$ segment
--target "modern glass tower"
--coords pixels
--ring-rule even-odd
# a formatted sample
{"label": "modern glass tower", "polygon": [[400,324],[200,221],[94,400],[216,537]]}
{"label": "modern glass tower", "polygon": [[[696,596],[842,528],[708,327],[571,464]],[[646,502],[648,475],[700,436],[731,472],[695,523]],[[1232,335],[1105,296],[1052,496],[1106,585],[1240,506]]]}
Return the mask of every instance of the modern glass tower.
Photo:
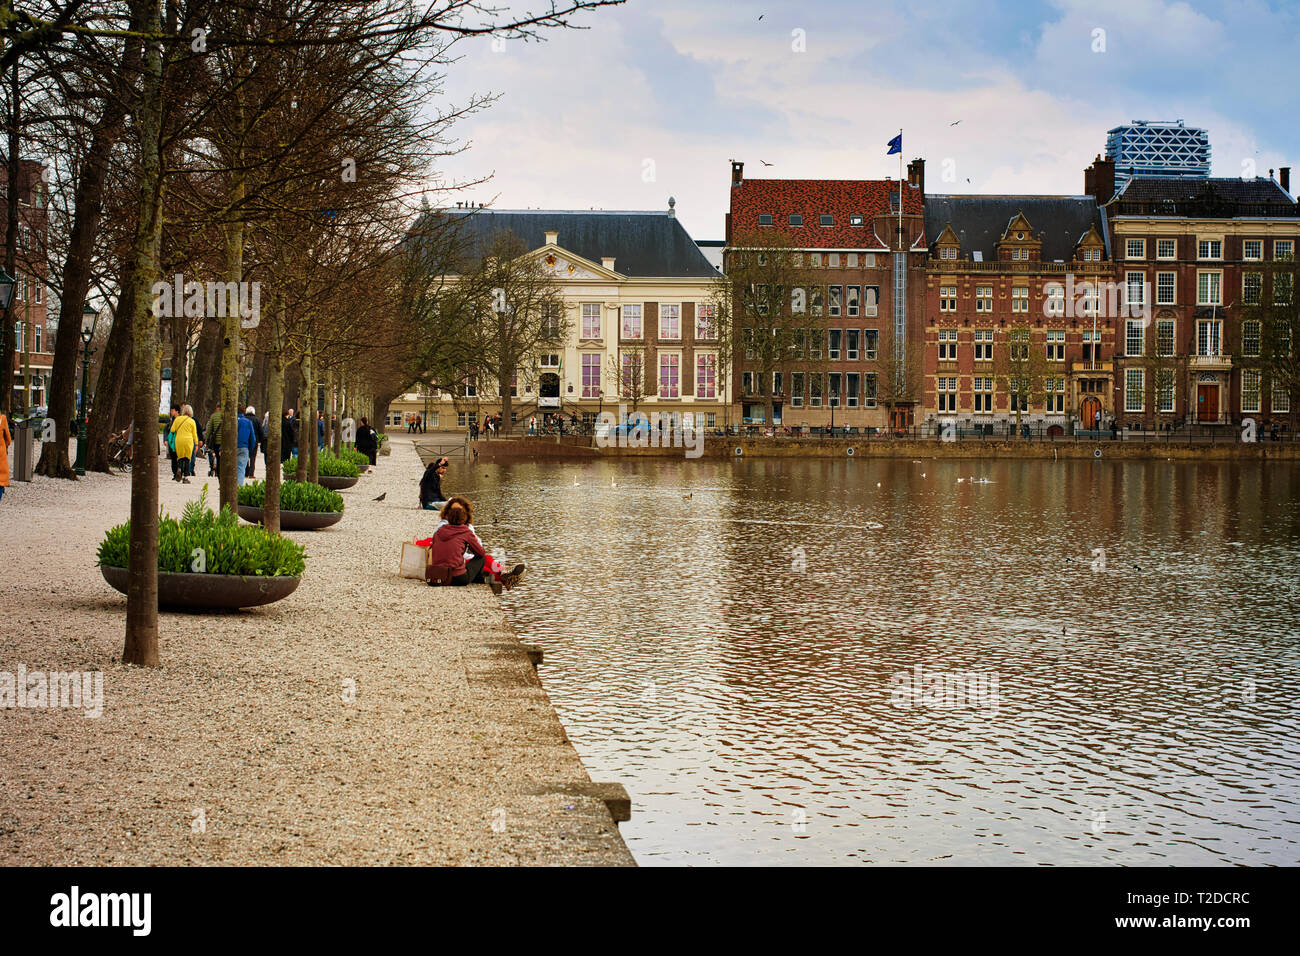
{"label": "modern glass tower", "polygon": [[1137,121],[1108,130],[1106,156],[1114,161],[1117,185],[1133,176],[1162,176],[1207,177],[1210,172],[1210,148],[1207,130],[1186,127],[1183,120],[1172,122]]}

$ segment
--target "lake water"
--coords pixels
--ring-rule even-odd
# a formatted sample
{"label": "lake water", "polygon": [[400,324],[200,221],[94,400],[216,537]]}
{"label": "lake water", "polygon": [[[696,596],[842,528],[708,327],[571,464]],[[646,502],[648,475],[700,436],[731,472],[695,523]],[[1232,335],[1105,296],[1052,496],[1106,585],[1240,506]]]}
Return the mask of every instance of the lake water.
{"label": "lake water", "polygon": [[531,576],[504,601],[521,638],[545,646],[544,684],[594,779],[623,782],[634,799],[633,820],[620,828],[640,864],[1226,864],[1296,864],[1300,857],[1300,466],[1223,464],[765,460],[697,462],[661,461],[455,466],[445,487],[469,491],[484,541],[528,561]]}

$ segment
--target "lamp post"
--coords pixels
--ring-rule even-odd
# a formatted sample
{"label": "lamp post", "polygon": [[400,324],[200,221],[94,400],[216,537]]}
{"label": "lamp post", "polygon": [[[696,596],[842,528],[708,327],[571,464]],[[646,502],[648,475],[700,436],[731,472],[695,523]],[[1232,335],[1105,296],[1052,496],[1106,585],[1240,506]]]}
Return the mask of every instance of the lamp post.
{"label": "lamp post", "polygon": [[[4,337],[1,341],[7,342],[11,327],[9,311],[16,280],[0,268],[0,313],[3,313],[3,318],[0,322],[0,336]],[[7,408],[12,400],[12,387],[9,395],[0,396],[0,409]],[[0,354],[4,354],[8,351],[0,347]]]}
{"label": "lamp post", "polygon": [[89,347],[93,339],[97,322],[98,312],[86,302],[83,306],[80,337],[83,344],[83,363],[81,384],[80,405],[78,413],[78,444],[75,467],[76,474],[83,477],[85,473],[88,407],[87,396],[88,368],[91,354],[95,351]]}

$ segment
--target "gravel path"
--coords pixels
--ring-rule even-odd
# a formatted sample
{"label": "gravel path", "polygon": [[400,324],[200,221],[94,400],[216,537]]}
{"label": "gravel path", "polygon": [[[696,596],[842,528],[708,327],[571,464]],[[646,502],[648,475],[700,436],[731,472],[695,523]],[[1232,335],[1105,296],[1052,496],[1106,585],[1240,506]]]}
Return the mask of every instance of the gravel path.
{"label": "gravel path", "polygon": [[[103,671],[103,715],[95,719],[71,708],[0,708],[0,864],[87,865],[633,864],[603,801],[574,793],[590,780],[497,601],[487,588],[433,589],[396,575],[400,541],[431,533],[433,518],[413,509],[421,468],[409,438],[392,435],[393,452],[345,496],[347,515],[333,530],[290,533],[307,547],[307,571],[297,592],[275,605],[228,614],[160,614],[161,670],[122,666],[125,597],[105,585],[93,561],[102,532],[128,516],[129,477],[92,474],[77,483],[44,479],[11,486],[0,503],[0,671]],[[171,482],[164,458],[160,480],[163,508],[174,515],[203,488],[206,463],[190,486]]]}

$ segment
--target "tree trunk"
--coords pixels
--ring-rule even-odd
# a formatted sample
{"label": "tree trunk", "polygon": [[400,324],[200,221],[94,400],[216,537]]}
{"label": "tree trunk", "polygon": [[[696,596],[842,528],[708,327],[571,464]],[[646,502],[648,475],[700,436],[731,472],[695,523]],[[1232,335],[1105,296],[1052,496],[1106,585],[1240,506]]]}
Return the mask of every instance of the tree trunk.
{"label": "tree trunk", "polygon": [[[11,97],[11,108],[8,120],[8,155],[10,159],[7,172],[7,226],[4,256],[4,270],[11,276],[18,277],[16,259],[19,221],[18,208],[20,162],[20,101],[19,66],[16,60],[12,68]],[[0,323],[0,411],[12,418],[11,404],[14,378],[13,359],[15,348],[13,324],[13,307],[15,300],[11,297],[10,306]]]}
{"label": "tree trunk", "polygon": [[[222,331],[221,382],[222,432],[221,445],[222,451],[219,478],[221,508],[237,509],[238,434],[241,315],[237,295],[235,306],[227,301],[226,316],[221,318]],[[244,237],[244,223],[237,219],[229,225],[227,233],[227,282],[241,283]],[[243,179],[238,177],[231,191],[231,206],[239,209],[245,190]]]}
{"label": "tree trunk", "polygon": [[267,446],[263,524],[268,531],[278,534],[280,530],[280,494],[283,470],[281,462],[283,373],[282,354],[278,348],[279,336],[279,311],[277,307],[270,315],[274,325],[271,338],[275,351],[268,356],[267,403],[268,420],[267,431]]}
{"label": "tree trunk", "polygon": [[[309,403],[300,407],[299,416],[298,456],[295,480],[302,482],[307,480],[310,460],[314,454],[316,435],[314,404],[310,399],[311,387],[305,383],[300,393],[300,398],[307,395]],[[311,380],[311,367],[310,352],[304,354],[300,364],[301,381],[308,384]]]}
{"label": "tree trunk", "polygon": [[91,411],[87,431],[86,467],[88,471],[109,472],[108,441],[111,432],[116,429],[120,411],[123,405],[121,399],[133,356],[133,336],[132,331],[135,295],[135,266],[130,264],[124,270],[120,286],[121,292],[109,336],[105,345],[103,360],[90,407]]}
{"label": "tree trunk", "polygon": [[[133,359],[134,463],[132,473],[131,522],[129,549],[129,578],[123,663],[158,667],[158,527],[157,402],[158,391],[157,346],[158,323],[150,302],[150,289],[158,273],[162,226],[163,179],[160,148],[163,96],[161,44],[147,43],[144,52],[144,83],[137,117],[140,145],[139,217],[132,252],[136,264],[133,312]],[[132,0],[132,27],[155,34],[161,33],[160,0]]]}
{"label": "tree trunk", "polygon": [[219,373],[223,354],[221,321],[213,317],[205,317],[201,327],[191,385],[191,403],[195,409],[196,417],[205,423],[217,406],[219,385]]}

